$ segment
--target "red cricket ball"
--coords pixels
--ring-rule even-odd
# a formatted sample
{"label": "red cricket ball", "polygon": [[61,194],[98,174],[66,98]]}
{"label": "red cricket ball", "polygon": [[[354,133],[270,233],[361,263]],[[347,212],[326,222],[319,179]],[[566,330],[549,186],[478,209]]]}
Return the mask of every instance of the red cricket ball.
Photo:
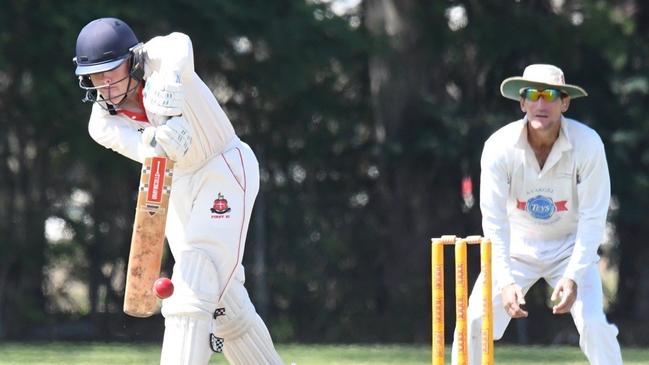
{"label": "red cricket ball", "polygon": [[155,294],[158,298],[163,299],[170,297],[173,293],[174,289],[174,285],[170,279],[162,277],[158,279],[154,282],[153,290]]}

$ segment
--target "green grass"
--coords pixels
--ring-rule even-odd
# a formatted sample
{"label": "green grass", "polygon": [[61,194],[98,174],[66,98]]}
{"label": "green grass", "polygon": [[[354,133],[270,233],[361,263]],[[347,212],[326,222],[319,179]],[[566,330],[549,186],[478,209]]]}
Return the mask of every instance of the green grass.
{"label": "green grass", "polygon": [[[5,343],[0,345],[0,365],[46,364],[51,365],[131,365],[158,364],[160,346],[152,344],[140,345],[133,345],[110,343],[58,343],[39,344]],[[425,346],[380,345],[278,345],[278,350],[287,364],[306,365],[414,365],[431,363],[430,348]],[[496,364],[514,364],[519,365],[536,364],[589,365],[577,347],[545,347],[529,346],[525,347],[496,345]],[[649,349],[623,349],[625,365],[649,364]],[[214,355],[210,364],[226,364],[222,355]],[[447,363],[450,363],[450,356],[447,356]]]}

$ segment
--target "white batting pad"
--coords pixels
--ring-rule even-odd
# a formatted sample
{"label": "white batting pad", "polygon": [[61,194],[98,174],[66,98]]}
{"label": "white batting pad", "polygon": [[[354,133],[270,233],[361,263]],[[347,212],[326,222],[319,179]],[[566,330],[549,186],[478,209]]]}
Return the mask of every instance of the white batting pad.
{"label": "white batting pad", "polygon": [[220,304],[225,308],[225,315],[216,318],[216,336],[224,338],[224,344],[223,353],[231,365],[284,364],[275,349],[269,332],[260,316],[256,312],[250,300],[247,292],[242,282],[235,280],[226,292]]}
{"label": "white batting pad", "polygon": [[201,319],[190,316],[170,316],[165,319],[165,331],[161,355],[160,365],[207,365],[212,354],[212,350],[209,348],[208,339],[210,328],[210,319]]}
{"label": "white batting pad", "polygon": [[162,313],[165,318],[165,331],[162,349],[161,365],[207,365],[212,354],[209,344],[209,337],[213,320],[212,316],[216,306],[216,299],[219,292],[218,279],[215,266],[207,256],[199,250],[181,252],[176,259],[172,279],[175,287],[174,294],[167,299],[163,300]]}

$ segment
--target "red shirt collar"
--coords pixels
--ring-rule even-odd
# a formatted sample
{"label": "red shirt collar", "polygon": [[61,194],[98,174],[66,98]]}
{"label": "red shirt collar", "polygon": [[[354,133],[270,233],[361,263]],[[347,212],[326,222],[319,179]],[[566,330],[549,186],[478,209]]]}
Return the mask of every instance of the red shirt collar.
{"label": "red shirt collar", "polygon": [[[142,122],[149,122],[147,116],[145,112],[140,112],[132,111],[124,109],[119,109],[116,113],[124,115],[130,119]],[[137,101],[141,108],[145,110],[143,102],[143,83],[138,87],[137,96]]]}

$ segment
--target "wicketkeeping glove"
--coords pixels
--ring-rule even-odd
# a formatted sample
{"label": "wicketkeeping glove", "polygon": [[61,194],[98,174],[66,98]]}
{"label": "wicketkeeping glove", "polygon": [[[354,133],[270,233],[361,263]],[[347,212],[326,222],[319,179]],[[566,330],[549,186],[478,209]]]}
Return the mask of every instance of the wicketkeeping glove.
{"label": "wicketkeeping glove", "polygon": [[156,128],[155,135],[155,139],[158,145],[160,145],[170,159],[177,161],[185,156],[191,145],[192,141],[192,135],[190,125],[181,117],[172,117],[167,122],[167,123]]}
{"label": "wicketkeeping glove", "polygon": [[145,109],[150,112],[162,116],[177,116],[182,114],[182,109],[184,101],[184,94],[180,80],[180,76],[176,73],[162,73],[155,71],[147,78],[143,91],[143,101]]}

